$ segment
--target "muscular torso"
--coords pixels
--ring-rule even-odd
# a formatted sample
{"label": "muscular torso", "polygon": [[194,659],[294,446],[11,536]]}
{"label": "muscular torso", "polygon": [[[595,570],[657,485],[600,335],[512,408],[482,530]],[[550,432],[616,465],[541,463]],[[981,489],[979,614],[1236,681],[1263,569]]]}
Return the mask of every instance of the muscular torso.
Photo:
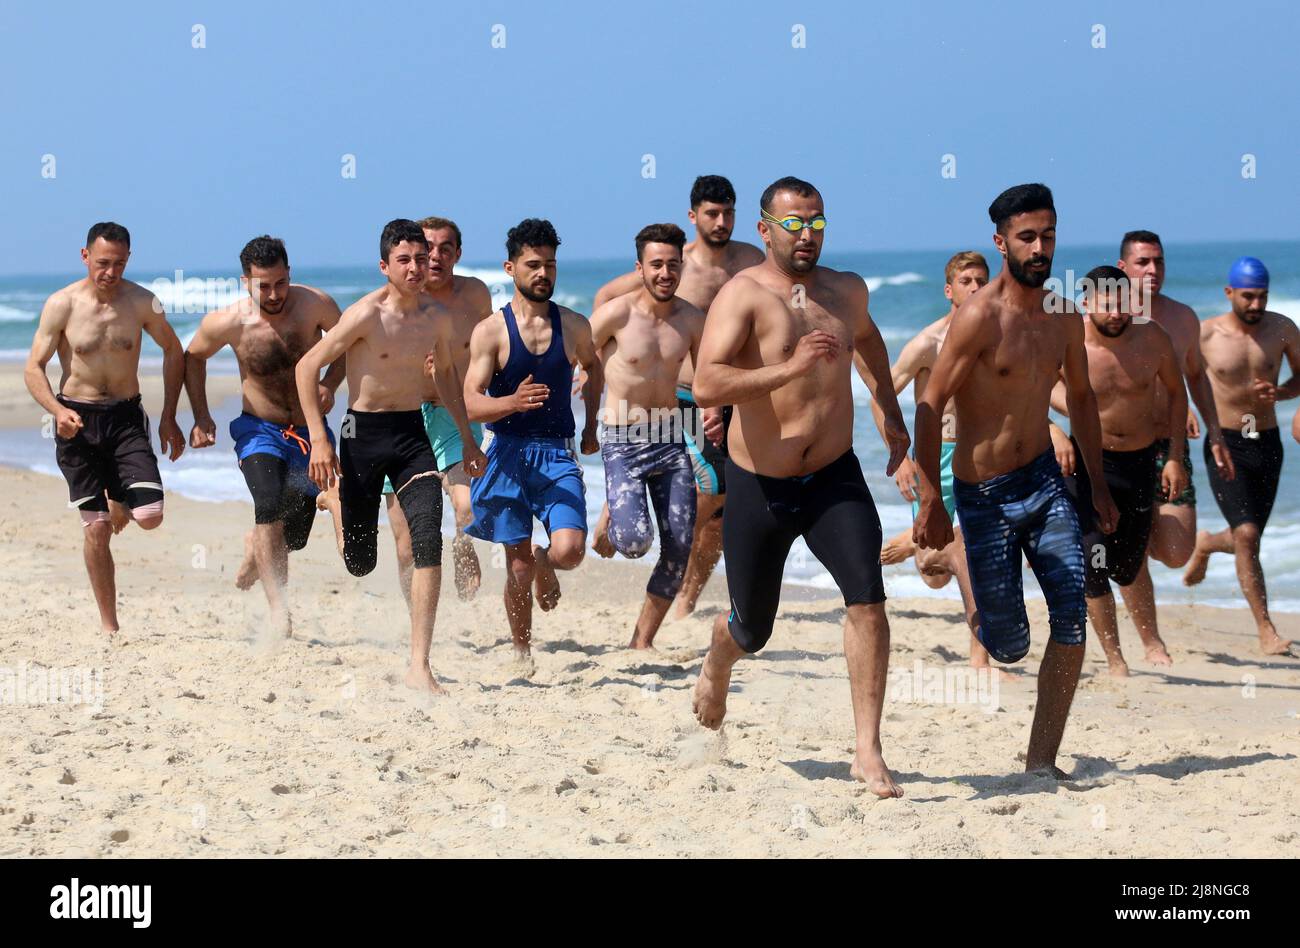
{"label": "muscular torso", "polygon": [[1212,388],[1219,421],[1221,428],[1241,433],[1244,429],[1263,430],[1278,427],[1274,404],[1256,399],[1252,385],[1257,379],[1277,384],[1286,346],[1286,331],[1295,327],[1287,317],[1269,311],[1251,333],[1241,331],[1237,317],[1230,313],[1205,321],[1201,336],[1201,349]]}
{"label": "muscular torso", "polygon": [[1164,428],[1168,427],[1168,393],[1158,376],[1160,353],[1152,334],[1162,332],[1157,326],[1150,324],[1131,324],[1113,345],[1087,344],[1087,351],[1090,382],[1096,396],[1102,432],[1102,449],[1117,451],[1133,451],[1145,448],[1154,441],[1157,419],[1150,407],[1158,391],[1165,408]]}
{"label": "muscular torso", "polygon": [[346,372],[351,408],[366,412],[418,410],[422,402],[429,400],[436,394],[433,379],[425,373],[426,356],[436,347],[440,330],[445,331],[447,311],[427,295],[421,294],[417,308],[409,312],[399,311],[388,299],[389,288],[381,288],[352,305],[365,307],[368,328],[346,352]]}
{"label": "muscular torso", "polygon": [[[745,268],[756,265],[762,260],[764,254],[752,245],[742,242],[732,241],[728,243],[722,265],[705,260],[693,241],[685,247],[682,275],[676,295],[706,313],[720,289],[734,276]],[[678,384],[690,389],[694,376],[694,366],[688,354],[679,371]]]}
{"label": "muscular torso", "polygon": [[[973,299],[964,304],[985,307],[985,318],[994,320],[994,341],[980,352],[954,399],[956,415],[956,445],[953,462],[954,475],[965,482],[977,482],[1018,469],[1048,449],[1050,440],[1047,417],[1051,391],[1059,374],[1068,344],[1063,317],[1045,312],[1041,304],[1027,311],[1014,309],[999,296],[981,291],[982,299]],[[955,319],[964,317],[960,309]]]}
{"label": "muscular torso", "polygon": [[610,305],[624,308],[619,317],[625,320],[605,345],[602,352],[607,390],[604,417],[606,424],[627,424],[626,414],[629,409],[671,408],[676,406],[676,389],[681,368],[690,355],[692,337],[703,317],[696,307],[682,300],[675,300],[672,314],[666,319],[657,318],[649,309],[638,304],[637,294],[618,298]]}
{"label": "muscular torso", "polygon": [[[1181,375],[1186,373],[1188,353],[1193,346],[1198,344],[1200,332],[1200,322],[1194,311],[1185,304],[1158,294],[1153,301],[1151,317],[1167,334],[1174,348],[1176,363]],[[1170,438],[1168,416],[1168,391],[1162,384],[1154,389],[1154,438]]]}
{"label": "muscular torso", "polygon": [[289,297],[281,313],[270,316],[264,315],[251,299],[245,298],[233,307],[231,345],[237,357],[242,383],[243,410],[264,419],[281,424],[305,424],[296,388],[294,370],[301,356],[322,337],[322,310],[332,310],[318,295],[303,286],[290,286]]}
{"label": "muscular torso", "polygon": [[62,289],[70,311],[56,352],[63,370],[60,390],[66,397],[84,402],[109,401],[133,397],[139,393],[138,367],[144,322],[152,315],[153,295],[135,283],[123,280],[110,302],[100,302],[81,282]]}
{"label": "muscular torso", "polygon": [[806,292],[806,308],[791,307],[789,287],[757,267],[735,278],[753,280],[758,286],[747,290],[753,301],[753,331],[732,363],[738,368],[758,368],[788,360],[802,336],[819,329],[836,336],[841,347],[834,361],[819,360],[812,370],[759,399],[735,406],[735,413],[728,431],[728,449],[733,460],[744,469],[772,477],[800,476],[820,470],[852,448],[853,408],[850,376],[857,317],[853,315],[853,294],[866,292],[860,281],[850,275],[819,267],[813,287]]}
{"label": "muscular torso", "polygon": [[[470,340],[473,330],[491,311],[491,298],[484,284],[480,280],[454,275],[452,293],[445,299],[440,296],[434,298],[446,307],[448,327],[445,337],[457,372],[458,384],[464,380],[470,359]],[[439,400],[435,391],[431,401],[437,404]]]}

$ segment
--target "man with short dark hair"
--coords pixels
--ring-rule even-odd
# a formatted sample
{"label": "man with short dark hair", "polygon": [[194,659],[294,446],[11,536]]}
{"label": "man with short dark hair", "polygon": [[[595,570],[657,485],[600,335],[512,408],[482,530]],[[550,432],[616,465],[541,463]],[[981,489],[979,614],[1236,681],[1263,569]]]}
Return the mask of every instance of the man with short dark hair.
{"label": "man with short dark hair", "polygon": [[[189,445],[198,450],[216,443],[216,427],[209,410],[205,388],[207,361],[228,344],[235,353],[241,376],[242,413],[231,422],[229,431],[240,468],[252,496],[256,524],[245,536],[245,556],[235,578],[237,588],[248,589],[260,578],[276,630],[287,637],[293,630],[284,588],[288,578],[288,553],[305,547],[315,518],[317,489],[308,476],[309,436],[293,373],[299,359],[339,322],[339,309],[331,297],[314,287],[291,283],[290,268],[284,242],[266,235],[250,240],[240,253],[242,283],[248,295],[205,316],[186,349],[185,385],[195,419]],[[314,394],[323,415],[328,413],[345,372],[344,358],[338,358],[319,381]]]}
{"label": "man with short dark hair", "polygon": [[[142,405],[138,375],[142,333],[148,333],[163,351],[164,402],[158,429],[160,446],[174,463],[184,450],[184,440],[175,418],[184,372],[183,350],[154,293],[122,277],[130,254],[130,236],[125,227],[109,221],[91,226],[81,256],[88,276],[53,293],[44,304],[24,373],[25,384],[37,403],[52,416],[55,426],[57,462],[70,488],[70,507],[79,511],[84,529],[84,559],[104,632],[118,633],[115,569],[109,543],[114,532],[109,503],[129,508],[129,515],[142,529],[151,530],[162,524],[164,496],[157,461],[150,444],[148,417]],[[56,395],[46,374],[47,363],[58,353],[64,372]]]}
{"label": "man with short dark hair", "polygon": [[[614,548],[625,557],[640,558],[650,549],[657,521],[660,552],[630,644],[631,648],[649,648],[685,576],[696,512],[696,489],[685,439],[692,416],[682,417],[675,392],[683,362],[697,353],[705,314],[675,294],[682,272],[685,235],[675,224],[651,224],[641,230],[636,237],[637,269],[643,281],[639,289],[613,298],[593,311],[591,322],[595,350],[599,353],[608,390],[600,438],[607,493],[608,536]],[[647,491],[654,508],[653,519],[647,503]]]}
{"label": "man with short dark hair", "polygon": [[[295,373],[299,400],[311,436],[310,477],[324,491],[338,479],[344,565],[354,577],[369,574],[376,566],[379,505],[385,477],[392,481],[411,534],[412,553],[410,665],[405,680],[406,687],[445,694],[428,665],[441,576],[442,506],[437,464],[424,425],[421,406],[435,390],[455,421],[464,442],[464,468],[473,477],[480,473],[485,459],[471,436],[461,393],[456,388],[450,341],[451,322],[444,307],[423,292],[428,272],[429,242],[416,222],[400,219],[389,222],[381,233],[379,266],[387,283],[353,303],[320,341],[299,360]],[[340,428],[341,452],[336,459],[317,396],[321,369],[346,355],[349,407]]]}
{"label": "man with short dark hair", "polygon": [[[1101,459],[1105,480],[1119,514],[1115,531],[1103,535],[1091,502],[1090,472],[1073,461],[1079,450],[1074,442],[1062,472],[1079,513],[1085,561],[1085,593],[1089,618],[1107,658],[1111,676],[1124,677],[1130,673],[1120,647],[1112,580],[1123,590],[1132,585],[1145,562],[1157,489],[1149,475],[1157,453],[1153,409],[1155,392],[1160,390],[1172,443],[1160,477],[1160,496],[1180,496],[1190,476],[1182,460],[1185,453],[1186,393],[1174,350],[1166,332],[1153,322],[1134,323],[1129,279],[1120,268],[1100,265],[1086,275],[1081,305],[1084,312],[1084,334],[1089,380],[1097,399],[1101,432]],[[1149,624],[1137,625],[1149,662],[1168,665],[1168,654],[1153,617]],[[1062,413],[1069,413],[1064,381],[1053,388],[1052,407]]]}
{"label": "man with short dark hair", "polygon": [[[702,411],[692,398],[693,358],[683,361],[677,389],[678,406],[691,423],[687,424],[687,445],[697,488],[697,513],[686,573],[676,599],[675,618],[691,614],[721,555],[721,517],[725,494],[726,429],[732,409],[726,405]],[[750,243],[734,239],[736,191],[728,179],[719,175],[700,175],[690,191],[688,218],[695,228],[696,237],[684,246],[682,273],[676,296],[706,313],[721,287],[739,271],[763,262],[764,252]],[[595,297],[594,308],[615,297],[640,290],[643,281],[636,269],[603,285]],[[607,539],[607,509],[596,526],[593,547],[600,555],[612,556],[614,551]]]}
{"label": "man with short dark hair", "polygon": [[[1188,586],[1201,582],[1213,553],[1234,553],[1239,583],[1256,622],[1260,651],[1267,655],[1293,655],[1293,644],[1278,634],[1269,614],[1265,579],[1259,555],[1262,538],[1277,494],[1283,461],[1283,448],[1276,415],[1276,402],[1300,396],[1300,330],[1288,316],[1267,310],[1270,277],[1267,269],[1257,257],[1240,257],[1231,267],[1225,292],[1231,311],[1205,321],[1201,326],[1200,343],[1214,395],[1214,405],[1236,476],[1229,480],[1218,465],[1207,469],[1213,493],[1228,526],[1216,533],[1200,530],[1183,579]],[[1282,386],[1278,382],[1284,360],[1292,375]],[[1209,465],[1210,445],[1203,450]]]}
{"label": "man with short dark hair", "polygon": [[818,266],[827,221],[820,192],[807,181],[785,176],[764,190],[759,231],[769,252],[764,262],[733,277],[716,296],[705,327],[693,386],[700,406],[735,405],[731,427],[723,531],[730,613],[718,615],[693,697],[696,720],[713,730],[723,725],[732,668],[743,655],[758,652],[771,637],[779,604],[785,559],[799,536],[837,582],[847,608],[843,638],[857,740],[850,774],[881,798],[903,795],[882,758],[880,723],[888,665],[889,631],[879,556],[882,537],[879,517],[853,449],[852,351],[861,356],[872,395],[881,402],[885,417],[883,432],[890,454],[886,473],[892,476],[910,443],[890,380],[888,354],[868,309],[868,289],[859,275]]}
{"label": "man with short dark hair", "polygon": [[995,660],[1008,664],[1022,659],[1031,647],[1020,563],[1027,557],[1047,600],[1051,635],[1039,672],[1038,699],[1026,757],[1026,770],[1066,776],[1055,764],[1084,655],[1086,616],[1083,549],[1078,516],[1064,484],[1048,431],[1048,406],[1053,385],[1063,370],[1070,419],[1092,482],[1092,499],[1103,534],[1113,532],[1117,514],[1101,471],[1098,407],[1089,381],[1081,320],[1057,316],[1058,309],[1074,317],[1074,307],[1051,296],[1042,286],[1049,277],[1056,236],[1056,215],[1050,190],[1038,183],[1008,188],[990,206],[989,215],[996,228],[994,241],[1005,262],[1001,273],[957,310],[916,412],[916,459],[921,479],[921,503],[913,537],[919,547],[941,549],[953,540],[952,522],[941,501],[939,456],[944,408],[952,399],[956,413],[953,495],[965,542],[973,594],[980,619],[980,640]]}
{"label": "man with short dark hair", "polygon": [[[1190,307],[1163,294],[1166,263],[1161,237],[1149,230],[1131,230],[1122,238],[1117,266],[1129,278],[1135,317],[1153,320],[1170,338],[1190,397],[1203,419],[1206,438],[1217,473],[1229,480],[1233,477],[1232,462],[1214,410],[1214,398],[1201,350],[1199,318]],[[1196,535],[1196,494],[1192,478],[1193,464],[1189,450],[1184,459],[1189,477],[1185,488],[1177,497],[1163,494],[1162,473],[1169,458],[1174,431],[1167,429],[1167,395],[1162,386],[1156,388],[1153,416],[1157,441],[1151,476],[1157,497],[1149,546],[1150,557],[1173,569],[1183,567],[1194,550]],[[1133,582],[1120,588],[1125,604],[1145,642],[1158,643],[1155,594],[1146,559]],[[1179,423],[1190,439],[1201,436],[1195,413],[1189,411],[1185,423]],[[1148,659],[1159,666],[1173,663],[1161,645],[1148,651]]]}
{"label": "man with short dark hair", "polygon": [[[582,454],[593,454],[599,447],[596,430],[603,379],[589,324],[581,314],[553,303],[559,238],[549,221],[529,218],[512,228],[507,235],[505,269],[516,287],[512,300],[473,328],[464,391],[469,417],[484,422],[493,436],[488,448],[486,472],[471,488],[475,520],[465,529],[469,535],[504,547],[507,565],[504,599],[520,677],[530,677],[535,668],[531,656],[533,586],[543,612],[555,608],[562,594],[555,570],[573,570],[584,558],[586,529],[585,488],[572,442],[576,428],[570,397],[575,363],[587,371],[584,399],[586,415],[581,444]],[[532,543],[533,518],[541,522],[548,536],[548,546]]]}

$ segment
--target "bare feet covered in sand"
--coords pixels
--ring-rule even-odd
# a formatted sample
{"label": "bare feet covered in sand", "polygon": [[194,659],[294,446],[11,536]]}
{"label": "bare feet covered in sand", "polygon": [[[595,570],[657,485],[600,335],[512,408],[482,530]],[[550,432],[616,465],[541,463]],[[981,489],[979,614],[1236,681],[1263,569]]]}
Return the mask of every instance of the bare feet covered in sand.
{"label": "bare feet covered in sand", "polygon": [[244,536],[244,556],[237,571],[235,582],[237,588],[245,591],[252,588],[258,580],[258,573],[254,551],[254,534],[251,530]]}
{"label": "bare feet covered in sand", "polygon": [[547,549],[535,544],[533,548],[535,563],[534,590],[535,598],[540,608],[544,611],[550,611],[555,608],[561,597],[560,583],[549,560]]}
{"label": "bare feet covered in sand", "polygon": [[1122,678],[1126,678],[1130,676],[1130,671],[1126,662],[1122,660],[1117,661],[1108,661],[1108,672],[1111,677]]}
{"label": "bare feet covered in sand", "polygon": [[706,728],[717,730],[724,721],[726,713],[726,701],[730,680],[731,668],[711,668],[710,656],[706,654],[694,692],[693,701],[693,708],[697,721]]}
{"label": "bare feet covered in sand", "polygon": [[536,663],[530,650],[515,649],[510,667],[511,680],[516,680],[520,679],[531,680],[537,672]]}
{"label": "bare feet covered in sand", "polygon": [[429,668],[426,666],[422,668],[410,668],[404,680],[405,686],[410,689],[427,693],[438,696],[444,696],[449,693],[439,684]]}
{"label": "bare feet covered in sand", "polygon": [[1067,781],[1070,777],[1062,770],[1053,764],[1041,764],[1036,766],[1032,766],[1027,763],[1025,773],[1040,776],[1047,776],[1059,781]]}
{"label": "bare feet covered in sand", "polygon": [[903,791],[895,782],[883,759],[880,749],[865,750],[859,747],[849,772],[854,779],[867,785],[868,789],[882,799],[903,797]]}
{"label": "bare feet covered in sand", "polygon": [[1291,655],[1293,642],[1280,637],[1271,623],[1264,623],[1259,630],[1261,653],[1268,655]]}
{"label": "bare feet covered in sand", "polygon": [[1148,662],[1154,665],[1167,667],[1172,666],[1173,662],[1162,640],[1158,638],[1145,646],[1145,657]]}
{"label": "bare feet covered in sand", "polygon": [[469,601],[473,600],[481,584],[481,568],[471,537],[460,533],[453,542],[454,578],[458,596],[461,601]]}
{"label": "bare feet covered in sand", "polygon": [[123,504],[117,501],[109,499],[108,504],[111,528],[114,534],[120,534],[125,527],[131,522],[131,515],[129,509]]}
{"label": "bare feet covered in sand", "polygon": [[1183,583],[1188,586],[1198,585],[1205,578],[1211,553],[1209,546],[1210,532],[1202,530],[1197,533],[1194,550],[1187,564],[1183,578]]}

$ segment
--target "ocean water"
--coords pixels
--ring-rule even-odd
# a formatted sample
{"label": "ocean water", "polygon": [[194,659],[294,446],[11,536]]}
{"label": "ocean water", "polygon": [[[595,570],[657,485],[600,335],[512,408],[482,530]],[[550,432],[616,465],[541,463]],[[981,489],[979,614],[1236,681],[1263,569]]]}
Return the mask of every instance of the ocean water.
{"label": "ocean water", "polygon": [[[943,293],[943,267],[949,251],[898,251],[823,255],[822,264],[861,273],[871,289],[871,311],[892,357],[920,328],[947,311]],[[1223,292],[1227,269],[1235,258],[1247,252],[1264,260],[1273,276],[1269,308],[1300,321],[1300,241],[1241,244],[1168,245],[1166,293],[1192,306],[1203,319],[1227,310]],[[1279,418],[1288,454],[1277,501],[1264,541],[1262,557],[1273,609],[1300,613],[1300,448],[1288,436],[1297,402],[1279,404]],[[203,501],[247,500],[247,491],[235,465],[226,426],[239,410],[238,400],[214,406],[220,440],[214,448],[187,452],[178,463],[160,462],[165,487]],[[161,273],[128,271],[128,277],[153,289],[168,310],[170,320],[183,342],[189,340],[204,312],[226,304],[240,292],[233,273]],[[54,290],[79,277],[77,273],[56,276],[0,277],[0,361],[21,361],[27,354],[42,302]],[[867,388],[855,377],[855,448],[878,506],[886,537],[911,525],[911,512],[884,471],[886,454],[869,416]],[[1236,607],[1244,605],[1230,556],[1213,559],[1206,581],[1191,591],[1181,584],[1181,574],[1156,564],[1151,568],[1161,603],[1198,603]],[[626,270],[627,261],[570,261],[561,254],[555,300],[586,314],[600,284]],[[294,280],[323,288],[344,308],[383,280],[374,267],[294,269]],[[0,462],[58,476],[52,442],[37,428],[0,433]],[[1052,275],[1067,283],[1100,263],[1113,263],[1117,247],[1058,247]],[[888,595],[958,597],[955,582],[936,592],[923,585],[910,562],[885,569]],[[787,580],[834,591],[834,582],[800,542],[792,551],[786,569]],[[1192,443],[1200,527],[1215,530],[1226,526],[1209,491],[1199,442]],[[593,525],[604,498],[604,479],[598,456],[583,459],[589,517]],[[456,270],[487,281],[498,304],[509,298],[510,286],[499,265],[468,265]],[[211,362],[210,373],[236,373],[234,357],[226,350]],[[160,365],[158,351],[146,337],[143,358],[146,365]],[[910,429],[914,406],[910,389],[899,398]],[[187,435],[191,421],[182,398],[181,425]],[[1026,575],[1026,594],[1037,596],[1036,582]],[[344,409],[338,405],[330,418],[335,426]],[[992,248],[978,248],[997,266]],[[449,510],[443,528],[452,530]],[[581,405],[574,404],[581,425]]]}

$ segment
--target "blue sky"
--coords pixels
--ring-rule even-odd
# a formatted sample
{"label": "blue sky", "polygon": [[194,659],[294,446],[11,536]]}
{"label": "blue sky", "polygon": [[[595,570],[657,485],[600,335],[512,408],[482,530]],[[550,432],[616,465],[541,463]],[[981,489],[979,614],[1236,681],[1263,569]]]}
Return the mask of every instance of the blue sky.
{"label": "blue sky", "polygon": [[[232,268],[243,242],[262,231],[284,237],[296,266],[364,265],[377,261],[379,229],[391,217],[439,213],[456,218],[465,230],[467,263],[501,260],[505,229],[527,215],[552,218],[572,258],[624,257],[637,228],[656,219],[686,222],[688,188],[697,173],[725,173],[739,189],[741,234],[751,233],[759,191],[783,173],[806,177],[822,188],[831,225],[828,251],[914,249],[988,243],[987,204],[1006,185],[1042,179],[1056,192],[1062,243],[1111,243],[1127,228],[1151,227],[1171,242],[1300,237],[1300,129],[1295,121],[1300,20],[1289,3],[970,3],[730,2],[375,4],[150,3],[41,5],[11,1],[0,7],[0,129],[0,203],[7,215],[0,273],[75,272],[86,227],[97,219],[116,219],[130,227],[138,269]],[[1242,179],[1242,154],[1255,154],[1257,178]],[[344,154],[356,155],[356,178],[340,175]],[[956,157],[956,178],[940,176],[945,153]],[[206,28],[206,48],[192,48],[193,25]],[[1106,48],[1093,48],[1094,23],[1106,27]],[[806,29],[806,48],[792,48],[793,25]],[[493,25],[505,26],[505,48],[492,48]],[[655,178],[641,176],[645,154],[655,155]],[[46,154],[55,156],[55,178],[40,175]]]}

